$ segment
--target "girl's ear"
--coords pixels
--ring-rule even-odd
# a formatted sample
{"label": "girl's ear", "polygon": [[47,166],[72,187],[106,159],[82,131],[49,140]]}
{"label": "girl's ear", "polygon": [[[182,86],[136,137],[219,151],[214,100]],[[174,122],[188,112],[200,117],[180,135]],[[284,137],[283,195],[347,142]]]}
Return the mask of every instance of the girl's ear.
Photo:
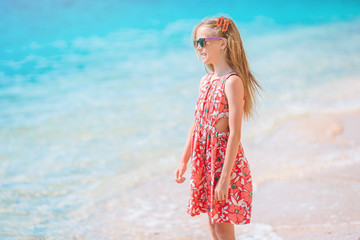
{"label": "girl's ear", "polygon": [[224,47],[224,51],[226,49],[227,45],[227,39],[221,39],[221,47]]}

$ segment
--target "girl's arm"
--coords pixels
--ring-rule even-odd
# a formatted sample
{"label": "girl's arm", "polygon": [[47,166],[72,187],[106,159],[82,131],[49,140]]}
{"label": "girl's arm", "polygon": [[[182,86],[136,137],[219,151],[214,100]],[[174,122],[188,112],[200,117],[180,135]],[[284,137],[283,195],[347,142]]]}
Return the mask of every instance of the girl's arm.
{"label": "girl's arm", "polygon": [[195,121],[194,121],[188,132],[188,133],[184,149],[182,156],[180,161],[186,165],[187,164],[191,154],[191,139],[194,128],[194,125]]}
{"label": "girl's arm", "polygon": [[181,157],[181,159],[174,173],[174,178],[177,183],[183,183],[185,180],[187,178],[183,177],[184,172],[185,173],[190,156],[191,152],[191,137],[193,132],[195,120],[189,130],[186,142],[183,153]]}
{"label": "girl's arm", "polygon": [[242,81],[240,77],[234,75],[229,77],[225,84],[224,90],[228,100],[229,110],[229,125],[230,131],[228,139],[225,158],[223,168],[218,182],[225,182],[230,181],[230,176],[239,147],[241,138],[241,131],[243,111],[244,99],[244,89]]}
{"label": "girl's arm", "polygon": [[[192,126],[191,126],[189,131],[187,137],[183,153],[181,157],[180,163],[181,162],[187,164],[188,161],[190,157],[191,153],[191,139],[194,128],[195,122],[195,120],[194,119]],[[199,95],[200,97],[201,87],[203,82],[207,75],[206,75],[201,78],[199,86]]]}

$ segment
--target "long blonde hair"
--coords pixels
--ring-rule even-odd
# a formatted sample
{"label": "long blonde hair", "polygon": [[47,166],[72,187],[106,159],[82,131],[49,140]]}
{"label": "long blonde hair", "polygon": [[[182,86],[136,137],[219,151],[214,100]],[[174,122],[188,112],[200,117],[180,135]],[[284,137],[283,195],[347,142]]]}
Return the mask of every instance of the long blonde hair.
{"label": "long blonde hair", "polygon": [[[256,93],[261,96],[258,90],[258,88],[265,92],[266,92],[260,85],[255,78],[249,67],[246,55],[244,49],[239,31],[236,26],[236,25],[230,17],[220,16],[225,20],[229,21],[228,27],[226,32],[222,32],[222,26],[217,26],[218,17],[213,17],[205,19],[195,26],[193,30],[192,36],[192,41],[191,45],[194,46],[194,41],[196,40],[196,36],[197,30],[201,27],[206,27],[213,30],[214,37],[225,37],[228,42],[227,47],[225,51],[226,56],[226,60],[230,67],[236,71],[239,76],[242,80],[246,97],[244,108],[244,118],[248,120],[253,117],[253,111],[255,110],[257,101],[256,97]],[[214,68],[213,64],[207,64],[205,65],[214,73]],[[206,72],[207,72],[206,66],[205,68]]]}

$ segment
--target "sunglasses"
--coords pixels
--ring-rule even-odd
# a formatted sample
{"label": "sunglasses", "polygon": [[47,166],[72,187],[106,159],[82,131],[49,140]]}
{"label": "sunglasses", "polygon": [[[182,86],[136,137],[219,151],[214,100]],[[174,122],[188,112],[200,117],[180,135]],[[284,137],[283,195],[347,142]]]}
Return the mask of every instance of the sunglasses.
{"label": "sunglasses", "polygon": [[199,45],[203,48],[205,44],[205,40],[218,40],[223,38],[225,37],[210,37],[208,38],[199,38],[199,39],[194,41],[194,46],[196,49],[199,44],[201,44]]}

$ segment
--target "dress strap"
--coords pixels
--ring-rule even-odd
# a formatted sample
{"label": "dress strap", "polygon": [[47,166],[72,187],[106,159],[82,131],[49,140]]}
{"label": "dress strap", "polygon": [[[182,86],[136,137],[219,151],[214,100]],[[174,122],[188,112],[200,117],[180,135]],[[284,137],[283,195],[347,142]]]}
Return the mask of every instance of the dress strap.
{"label": "dress strap", "polygon": [[224,76],[223,81],[223,88],[224,90],[225,83],[228,78],[232,75],[236,75],[238,74],[234,71],[233,71],[229,73]]}
{"label": "dress strap", "polygon": [[237,72],[235,71],[231,71],[233,72],[228,73],[226,77],[227,80],[231,75],[237,75]]}

